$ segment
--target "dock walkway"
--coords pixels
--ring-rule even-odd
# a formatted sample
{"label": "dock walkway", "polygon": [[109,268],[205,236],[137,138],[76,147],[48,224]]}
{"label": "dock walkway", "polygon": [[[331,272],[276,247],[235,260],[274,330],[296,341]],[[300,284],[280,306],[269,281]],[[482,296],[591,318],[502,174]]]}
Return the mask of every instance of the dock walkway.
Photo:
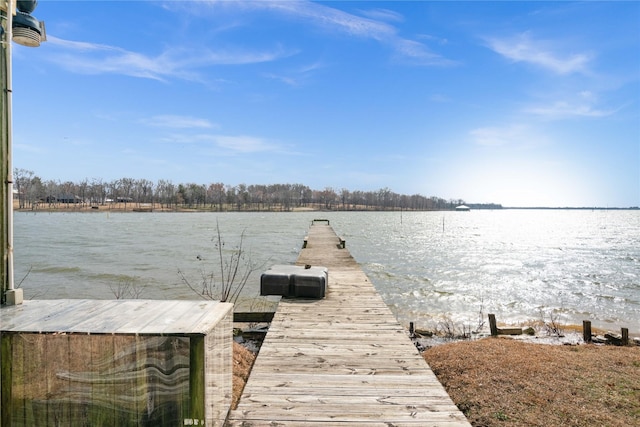
{"label": "dock walkway", "polygon": [[329,281],[326,296],[323,300],[282,299],[279,305],[255,363],[237,410],[231,411],[227,421],[228,426],[440,426],[449,427],[470,426],[463,414],[459,411],[409,338],[407,332],[399,323],[347,249],[340,249],[340,240],[329,224],[314,223],[310,228],[305,247],[301,251],[296,264],[328,267]]}

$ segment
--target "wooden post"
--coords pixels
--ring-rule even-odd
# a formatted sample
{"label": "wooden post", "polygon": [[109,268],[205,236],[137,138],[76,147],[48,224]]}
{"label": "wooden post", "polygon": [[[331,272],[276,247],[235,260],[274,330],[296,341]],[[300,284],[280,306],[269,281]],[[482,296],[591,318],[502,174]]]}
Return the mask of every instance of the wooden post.
{"label": "wooden post", "polygon": [[585,320],[583,322],[583,339],[585,343],[590,343],[592,340],[591,321]]}
{"label": "wooden post", "polygon": [[414,336],[415,331],[414,326],[414,322],[410,322],[409,327],[409,334],[412,339]]}
{"label": "wooden post", "polygon": [[12,410],[12,366],[13,362],[12,353],[12,334],[0,334],[1,348],[1,368],[0,378],[2,378],[0,396],[0,426],[10,426],[12,422],[11,414]]}
{"label": "wooden post", "polygon": [[193,425],[204,425],[205,415],[205,374],[204,370],[205,366],[205,353],[204,336],[194,336],[190,336],[190,357],[189,388],[190,412],[189,419],[199,423]]}
{"label": "wooden post", "polygon": [[624,346],[630,345],[629,344],[629,333],[628,328],[621,328],[622,344]]}
{"label": "wooden post", "polygon": [[491,336],[496,336],[498,335],[498,331],[496,323],[496,319],[494,314],[488,314]]}

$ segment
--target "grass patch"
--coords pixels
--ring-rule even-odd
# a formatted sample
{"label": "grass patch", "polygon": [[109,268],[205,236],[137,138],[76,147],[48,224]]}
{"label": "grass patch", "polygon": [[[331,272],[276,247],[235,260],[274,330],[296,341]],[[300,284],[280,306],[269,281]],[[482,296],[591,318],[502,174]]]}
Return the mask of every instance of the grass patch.
{"label": "grass patch", "polygon": [[483,340],[458,342],[433,347],[424,352],[423,356],[456,404],[474,426],[573,426],[586,427],[598,425],[615,426],[640,425],[640,348],[586,345],[576,346],[543,345],[517,341],[506,338],[488,338]]}

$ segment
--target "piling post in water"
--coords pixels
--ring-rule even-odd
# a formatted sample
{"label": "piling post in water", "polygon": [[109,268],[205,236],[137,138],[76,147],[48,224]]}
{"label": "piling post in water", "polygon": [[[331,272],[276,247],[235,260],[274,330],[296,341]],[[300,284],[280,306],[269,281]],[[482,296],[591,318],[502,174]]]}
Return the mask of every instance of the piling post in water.
{"label": "piling post in water", "polygon": [[494,314],[488,314],[489,323],[490,327],[491,336],[497,336],[498,334],[498,330],[496,322],[496,319]]}
{"label": "piling post in water", "polygon": [[590,343],[592,340],[591,321],[587,320],[583,320],[583,341],[586,343]]}

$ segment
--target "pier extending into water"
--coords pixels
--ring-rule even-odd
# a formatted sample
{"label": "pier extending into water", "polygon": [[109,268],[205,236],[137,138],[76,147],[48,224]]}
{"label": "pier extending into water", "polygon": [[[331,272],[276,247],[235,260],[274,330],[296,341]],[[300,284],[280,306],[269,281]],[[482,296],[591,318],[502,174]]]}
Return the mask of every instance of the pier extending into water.
{"label": "pier extending into water", "polygon": [[457,408],[411,341],[406,330],[401,326],[365,274],[346,248],[344,239],[338,237],[328,222],[313,222],[296,264],[328,267],[328,284],[325,299],[281,299],[244,391],[237,410],[231,411],[227,420],[227,426],[317,426],[321,425],[342,426],[471,426]]}

